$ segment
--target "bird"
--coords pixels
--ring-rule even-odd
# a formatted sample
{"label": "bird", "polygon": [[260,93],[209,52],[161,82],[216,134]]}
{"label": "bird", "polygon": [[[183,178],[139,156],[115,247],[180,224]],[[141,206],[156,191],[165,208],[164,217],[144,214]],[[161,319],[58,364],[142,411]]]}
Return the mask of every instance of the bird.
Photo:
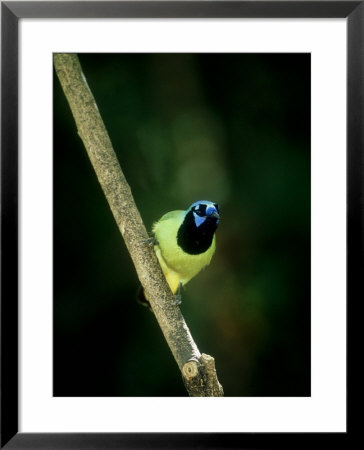
{"label": "bird", "polygon": [[[205,267],[209,264],[215,251],[216,245],[215,233],[219,223],[220,215],[218,204],[207,200],[195,201],[187,210],[177,210],[166,213],[157,221],[153,224],[151,242],[153,243],[155,252],[167,282],[174,296],[174,304],[179,305],[181,301],[181,287],[185,285]],[[150,307],[148,300],[138,295],[140,301]]]}

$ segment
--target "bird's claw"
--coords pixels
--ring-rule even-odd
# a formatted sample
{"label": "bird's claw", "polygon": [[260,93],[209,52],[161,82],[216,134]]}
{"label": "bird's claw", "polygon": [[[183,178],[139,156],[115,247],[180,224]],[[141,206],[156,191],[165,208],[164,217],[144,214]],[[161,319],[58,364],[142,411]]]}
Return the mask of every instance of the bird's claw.
{"label": "bird's claw", "polygon": [[180,295],[179,293],[174,295],[174,299],[172,303],[172,305],[177,306],[181,304],[182,302],[182,298],[181,293]]}
{"label": "bird's claw", "polygon": [[157,242],[157,241],[154,236],[148,238],[144,240],[143,239],[143,244],[149,246],[154,246]]}

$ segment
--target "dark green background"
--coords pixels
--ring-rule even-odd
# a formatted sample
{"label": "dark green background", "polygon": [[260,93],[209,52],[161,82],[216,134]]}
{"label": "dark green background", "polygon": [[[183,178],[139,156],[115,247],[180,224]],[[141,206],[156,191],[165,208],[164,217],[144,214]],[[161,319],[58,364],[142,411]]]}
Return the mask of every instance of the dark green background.
{"label": "dark green background", "polygon": [[[310,54],[91,54],[79,56],[82,66],[145,224],[150,231],[153,222],[170,210],[187,208],[195,200],[205,199],[220,203],[221,219],[217,235],[217,249],[210,266],[189,283],[183,291],[182,311],[200,351],[215,356],[218,375],[226,396],[310,396]],[[76,130],[74,122],[56,76],[54,86],[54,396],[186,396],[179,371],[152,313],[135,302],[138,280],[128,253]]]}

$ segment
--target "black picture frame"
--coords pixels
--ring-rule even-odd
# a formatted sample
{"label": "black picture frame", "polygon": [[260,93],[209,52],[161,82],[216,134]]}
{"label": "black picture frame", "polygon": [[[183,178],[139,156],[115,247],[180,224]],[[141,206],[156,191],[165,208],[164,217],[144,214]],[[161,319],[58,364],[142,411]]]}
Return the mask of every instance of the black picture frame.
{"label": "black picture frame", "polygon": [[[362,297],[363,289],[360,282],[363,269],[363,202],[364,84],[364,1],[155,1],[31,2],[1,2],[1,234],[1,448],[93,449],[100,448],[244,448],[279,445],[294,448],[308,445],[310,439],[323,444],[331,437],[342,448],[346,448],[353,431],[349,422],[346,433],[287,434],[225,433],[104,433],[85,434],[63,433],[53,434],[45,433],[35,434],[18,432],[18,211],[18,25],[20,18],[253,18],[347,18],[347,24],[347,181],[347,299],[348,305]],[[349,407],[347,418],[351,418],[352,411]]]}

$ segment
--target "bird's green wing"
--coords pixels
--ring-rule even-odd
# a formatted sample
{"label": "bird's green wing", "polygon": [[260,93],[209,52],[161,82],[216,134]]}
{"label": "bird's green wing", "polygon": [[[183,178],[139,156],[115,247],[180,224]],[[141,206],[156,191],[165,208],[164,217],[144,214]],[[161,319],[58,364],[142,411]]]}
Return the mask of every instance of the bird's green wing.
{"label": "bird's green wing", "polygon": [[181,213],[184,213],[184,211],[180,210],[177,210],[169,212],[162,216],[158,222],[160,222],[166,220],[173,219],[179,217],[180,217]]}
{"label": "bird's green wing", "polygon": [[167,213],[162,216],[158,221],[153,224],[153,229],[152,227],[153,232],[155,232],[155,228],[162,222],[166,221],[167,220],[171,220],[179,218],[184,211],[180,210],[176,210]]}

